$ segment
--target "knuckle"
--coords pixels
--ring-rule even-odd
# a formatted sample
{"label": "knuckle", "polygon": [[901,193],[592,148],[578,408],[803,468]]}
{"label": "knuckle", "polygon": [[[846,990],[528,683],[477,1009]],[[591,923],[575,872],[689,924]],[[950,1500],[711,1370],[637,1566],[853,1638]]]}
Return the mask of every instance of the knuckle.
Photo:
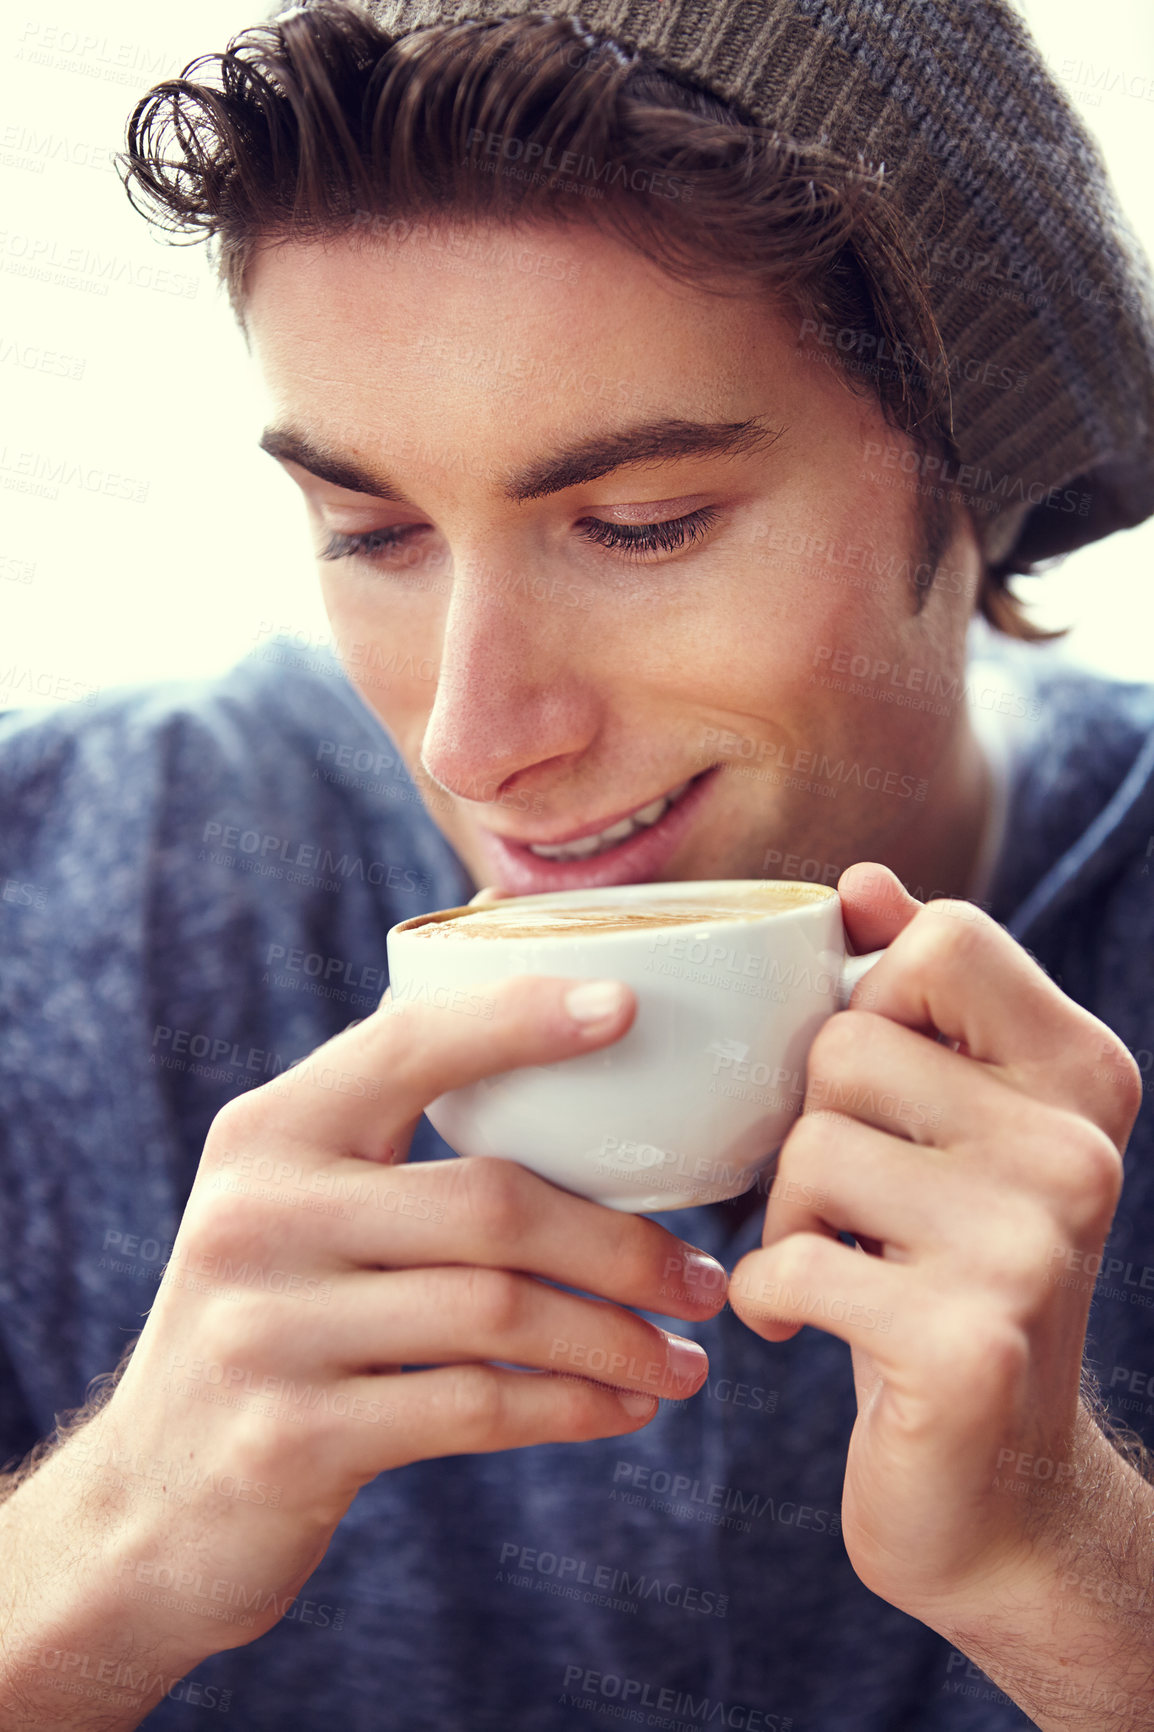
{"label": "knuckle", "polygon": [[480,984],[476,989],[490,1006],[489,1019],[483,1026],[492,1028],[497,1032],[502,1049],[511,1053],[540,1047],[543,1033],[553,1036],[560,1032],[559,997],[555,982],[545,975],[526,973]]}
{"label": "knuckle", "polygon": [[800,1157],[807,1160],[829,1149],[831,1136],[840,1129],[846,1115],[829,1104],[806,1105],[801,1115],[793,1124],[782,1147],[782,1159],[789,1158],[795,1164]]}
{"label": "knuckle", "polygon": [[[1047,1278],[1054,1239],[1054,1228],[1035,1207],[1024,1207],[996,1223],[989,1222],[983,1238],[983,1263],[994,1290],[1014,1308],[1029,1311],[1035,1303],[1039,1293],[1048,1293]],[[967,1267],[972,1267],[972,1251],[966,1250]]]}
{"label": "knuckle", "polygon": [[861,1043],[866,1033],[867,1014],[859,1010],[842,1010],[827,1018],[818,1031],[811,1046],[809,1056],[809,1072],[811,1076],[837,1068],[841,1063],[860,1052]]}
{"label": "knuckle", "polygon": [[818,1235],[803,1232],[790,1234],[773,1246],[765,1271],[767,1281],[781,1287],[803,1291],[814,1284],[817,1261],[826,1242]]}
{"label": "knuckle", "polygon": [[416,1057],[427,1049],[436,1027],[430,1021],[428,1005],[410,1000],[395,1000],[390,997],[378,1006],[371,1020],[375,1048],[379,1043],[381,1060],[393,1070],[407,1067]]}
{"label": "knuckle", "polygon": [[1128,1131],[1142,1106],[1144,1085],[1141,1070],[1128,1048],[1116,1037],[1112,1043],[1103,1043],[1102,1054],[1096,1069],[1107,1073],[1107,1092],[1112,1104]]}
{"label": "knuckle", "polygon": [[[501,993],[499,984],[480,983],[464,991],[436,986],[430,998],[383,1001],[374,1014],[377,1023],[373,1031],[379,1046],[379,1062],[391,1072],[413,1073],[421,1077],[430,1069],[430,1059],[445,1043],[480,1037],[491,1030],[494,1006]],[[471,1014],[462,1014],[467,1007]]]}
{"label": "knuckle", "polygon": [[985,1388],[996,1400],[998,1391],[1007,1392],[1028,1374],[1031,1354],[1028,1336],[1022,1327],[997,1307],[987,1305],[982,1307],[966,1307],[942,1333],[949,1347],[949,1354],[942,1362],[943,1369],[951,1376],[955,1368],[962,1382]]}
{"label": "knuckle", "polygon": [[597,1225],[596,1253],[601,1271],[612,1269],[615,1279],[631,1288],[646,1289],[655,1281],[667,1282],[672,1272],[671,1255],[680,1257],[671,1250],[678,1242],[676,1237],[655,1221],[621,1211],[606,1211],[613,1219]]}
{"label": "knuckle", "polygon": [[473,1156],[460,1159],[456,1166],[456,1182],[469,1218],[484,1241],[502,1243],[522,1238],[530,1222],[532,1203],[528,1195],[530,1175],[516,1163],[490,1156]]}
{"label": "knuckle", "polygon": [[507,1270],[473,1268],[466,1272],[466,1302],[475,1326],[486,1340],[501,1341],[518,1333],[527,1318],[529,1295],[523,1278]]}
{"label": "knuckle", "polygon": [[1055,1238],[1052,1224],[1031,1210],[1029,1217],[1018,1225],[1014,1237],[1011,1265],[1022,1287],[1031,1295],[1047,1289],[1047,1278],[1052,1265],[1052,1255]]}
{"label": "knuckle", "polygon": [[267,1300],[252,1292],[226,1298],[222,1297],[207,1300],[202,1322],[204,1340],[216,1343],[216,1354],[228,1365],[249,1368],[263,1364],[270,1352],[276,1353],[277,1331],[275,1320],[271,1317]]}
{"label": "knuckle", "polygon": [[790,1181],[799,1180],[815,1156],[828,1147],[828,1140],[831,1127],[829,1121],[836,1116],[824,1109],[806,1108],[791,1126],[781,1147],[770,1192],[771,1197],[776,1190],[779,1200]]}
{"label": "knuckle", "polygon": [[485,990],[492,995],[497,1010],[503,1015],[516,1015],[528,1010],[527,1000],[539,990],[542,977],[531,974],[521,974],[494,981],[488,984]]}
{"label": "knuckle", "polygon": [[1088,1224],[1104,1213],[1112,1213],[1121,1191],[1123,1172],[1122,1156],[1106,1132],[1079,1115],[1068,1114],[1059,1143],[1061,1156],[1054,1169],[1055,1183],[1067,1208],[1083,1218],[1080,1224]]}
{"label": "knuckle", "polygon": [[212,1165],[221,1154],[255,1140],[267,1123],[270,1105],[263,1087],[237,1095],[224,1104],[216,1114],[210,1126],[204,1147],[204,1158]]}
{"label": "knuckle", "polygon": [[1030,1370],[1030,1347],[1027,1332],[995,1303],[943,1305],[934,1310],[934,1326],[917,1333],[919,1397],[896,1407],[892,1419],[908,1440],[937,1433],[944,1418],[955,1419],[961,1401],[973,1415],[1003,1412],[1015,1401]]}
{"label": "knuckle", "polygon": [[908,930],[919,960],[925,963],[962,965],[987,948],[995,924],[984,911],[963,900],[944,898],[930,902],[914,919]]}
{"label": "knuckle", "polygon": [[462,1444],[477,1449],[485,1449],[500,1435],[505,1415],[504,1391],[500,1378],[491,1368],[481,1365],[465,1365],[457,1368],[452,1387],[454,1429]]}
{"label": "knuckle", "polygon": [[559,1439],[587,1434],[598,1435],[604,1428],[605,1411],[607,1402],[617,1406],[616,1399],[589,1381],[556,1377],[553,1381],[551,1409],[551,1429]]}
{"label": "knuckle", "polygon": [[[191,1201],[181,1228],[183,1257],[186,1262],[197,1259],[246,1261],[250,1259],[261,1260],[269,1249],[269,1220],[263,1202],[233,1193],[207,1190]],[[193,1269],[193,1273],[210,1271]]]}
{"label": "knuckle", "polygon": [[931,916],[935,926],[949,922],[953,931],[974,931],[989,932],[996,924],[987,913],[975,904],[963,898],[933,898],[917,916],[925,922],[927,915]]}
{"label": "knuckle", "polygon": [[1124,1067],[1125,1079],[1118,1084],[1118,1103],[1124,1116],[1127,1135],[1142,1108],[1144,1096],[1144,1081],[1138,1065],[1132,1056],[1127,1051],[1126,1058],[1127,1062]]}
{"label": "knuckle", "polygon": [[299,1420],[288,1428],[277,1418],[242,1408],[234,1409],[231,1421],[230,1456],[238,1464],[242,1464],[244,1476],[274,1487],[303,1460],[303,1474],[310,1474],[322,1440],[316,1435],[319,1422],[332,1423],[319,1404],[314,1410],[305,1409]]}
{"label": "knuckle", "polygon": [[1031,1368],[1031,1346],[1025,1331],[1008,1318],[996,1317],[987,1322],[980,1338],[980,1362],[983,1367],[988,1367],[995,1379],[1003,1382],[1025,1376]]}

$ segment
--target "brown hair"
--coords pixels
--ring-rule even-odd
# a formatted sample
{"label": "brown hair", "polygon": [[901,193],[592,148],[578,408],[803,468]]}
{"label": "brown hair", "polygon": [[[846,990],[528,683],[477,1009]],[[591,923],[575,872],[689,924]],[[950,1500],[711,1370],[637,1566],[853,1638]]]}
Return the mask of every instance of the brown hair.
{"label": "brown hair", "polygon": [[[886,359],[853,371],[836,350],[826,351],[851,389],[873,391],[888,421],[924,451],[952,457],[948,360],[909,245],[881,191],[881,174],[763,128],[707,91],[667,72],[647,55],[590,32],[578,19],[540,14],[432,26],[393,38],[349,0],[314,0],[235,37],[223,54],[201,56],[177,79],[158,84],[135,106],[120,163],[129,197],[150,222],[208,246],[243,328],[246,268],[258,243],[361,234],[367,243],[396,219],[591,222],[616,235],[676,278],[722,296],[761,288],[805,320],[855,335],[854,350]],[[1005,585],[1014,563],[984,564],[979,609],[997,629],[1022,639],[1056,636],[1031,625]],[[929,489],[919,503],[922,566],[936,569],[950,540],[953,508]],[[884,291],[869,260],[881,259],[901,303]],[[211,86],[195,76],[210,65],[218,71]],[[930,585],[914,585],[919,610]]]}

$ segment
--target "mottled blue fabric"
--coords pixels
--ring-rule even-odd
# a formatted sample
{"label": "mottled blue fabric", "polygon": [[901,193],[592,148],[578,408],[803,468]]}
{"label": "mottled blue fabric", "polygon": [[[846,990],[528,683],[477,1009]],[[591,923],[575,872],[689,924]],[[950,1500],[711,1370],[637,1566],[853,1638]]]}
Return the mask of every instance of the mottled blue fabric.
{"label": "mottled blue fabric", "polygon": [[[385,984],[385,933],[397,920],[470,894],[464,870],[425,813],[390,741],[330,661],[271,645],[219,680],[109,693],[90,704],[0,717],[2,984],[0,1164],[0,1460],[22,1456],[118,1357],[150,1304],[216,1110],[372,1008]],[[549,1732],[612,1724],[833,1732],[998,1732],[1030,1722],[938,1636],[870,1594],[853,1575],[839,1535],[838,1509],[854,1404],[847,1347],[813,1328],[775,1347],[726,1314],[692,1331],[711,1355],[708,1387],[628,1439],[426,1462],[381,1476],[360,1493],[289,1618],[254,1643],[206,1662],[146,1719],[154,1728],[483,1730]],[[1008,826],[987,905],[1069,994],[1117,1030],[1149,1075],[1154,1037],[1150,960],[1154,918],[1154,689],[1070,671],[1048,650],[1005,647],[1008,687],[1029,686],[1034,720],[1014,758]],[[1091,1352],[1121,1416],[1154,1443],[1153,1402],[1134,1392],[1154,1369],[1154,1114],[1148,1094],[1127,1155],[1127,1180],[1091,1322]],[[760,1216],[718,1206],[658,1218],[731,1264],[759,1238]],[[423,1121],[412,1159],[444,1158],[446,1148]]]}

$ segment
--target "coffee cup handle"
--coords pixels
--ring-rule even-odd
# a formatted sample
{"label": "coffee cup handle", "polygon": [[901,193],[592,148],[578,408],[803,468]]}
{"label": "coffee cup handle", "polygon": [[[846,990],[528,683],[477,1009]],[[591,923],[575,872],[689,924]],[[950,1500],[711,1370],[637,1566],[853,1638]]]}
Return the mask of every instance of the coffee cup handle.
{"label": "coffee cup handle", "polygon": [[846,955],[840,973],[837,997],[837,1009],[842,1010],[848,1008],[849,1000],[855,986],[880,958],[886,953],[882,949],[858,955]]}

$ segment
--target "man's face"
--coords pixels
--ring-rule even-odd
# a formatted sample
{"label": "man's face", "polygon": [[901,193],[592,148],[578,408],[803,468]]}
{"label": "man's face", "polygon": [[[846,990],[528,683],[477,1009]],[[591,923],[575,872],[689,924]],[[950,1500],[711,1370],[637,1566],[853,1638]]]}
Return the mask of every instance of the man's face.
{"label": "man's face", "polygon": [[[724,299],[674,282],[624,244],[588,228],[527,225],[514,232],[472,227],[362,243],[288,244],[260,250],[249,274],[248,329],[272,399],[273,449],[306,496],[319,559],[327,610],[347,673],[394,738],[436,822],[476,880],[519,893],[638,881],[801,875],[831,881],[854,859],[898,859],[955,807],[962,761],[973,744],[960,695],[966,636],[980,571],[972,530],[963,525],[921,612],[914,611],[910,575],[920,556],[913,497],[895,485],[895,435],[871,396],[857,395],[798,342],[799,321],[751,295]],[[569,859],[533,853],[575,844]]]}

